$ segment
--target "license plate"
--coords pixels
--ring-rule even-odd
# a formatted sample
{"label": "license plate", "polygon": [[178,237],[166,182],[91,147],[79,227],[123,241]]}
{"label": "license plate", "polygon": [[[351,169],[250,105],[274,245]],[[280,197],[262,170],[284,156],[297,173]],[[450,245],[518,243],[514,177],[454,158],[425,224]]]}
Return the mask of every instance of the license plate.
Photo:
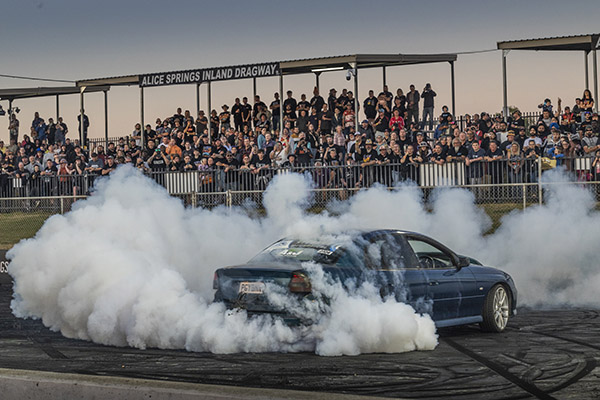
{"label": "license plate", "polygon": [[265,289],[265,284],[262,282],[240,282],[239,291],[240,294],[263,294]]}

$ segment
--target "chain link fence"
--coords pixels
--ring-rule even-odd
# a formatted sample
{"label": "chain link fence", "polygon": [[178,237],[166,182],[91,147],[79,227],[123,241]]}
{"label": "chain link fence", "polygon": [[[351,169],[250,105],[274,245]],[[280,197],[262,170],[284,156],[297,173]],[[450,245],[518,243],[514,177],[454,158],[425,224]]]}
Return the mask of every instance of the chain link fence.
{"label": "chain link fence", "polygon": [[63,214],[71,210],[74,203],[79,200],[86,198],[86,196],[52,196],[50,197],[30,197],[0,198],[0,249],[9,249],[13,245],[22,239],[33,237],[47,219],[51,216],[57,214]]}

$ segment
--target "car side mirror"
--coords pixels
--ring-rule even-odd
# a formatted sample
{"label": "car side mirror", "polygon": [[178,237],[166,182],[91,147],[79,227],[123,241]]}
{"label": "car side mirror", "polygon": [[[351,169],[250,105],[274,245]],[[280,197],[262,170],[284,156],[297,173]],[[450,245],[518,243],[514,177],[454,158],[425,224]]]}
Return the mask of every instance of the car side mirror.
{"label": "car side mirror", "polygon": [[457,267],[459,268],[466,267],[470,265],[470,260],[468,257],[462,256],[458,256],[458,263]]}

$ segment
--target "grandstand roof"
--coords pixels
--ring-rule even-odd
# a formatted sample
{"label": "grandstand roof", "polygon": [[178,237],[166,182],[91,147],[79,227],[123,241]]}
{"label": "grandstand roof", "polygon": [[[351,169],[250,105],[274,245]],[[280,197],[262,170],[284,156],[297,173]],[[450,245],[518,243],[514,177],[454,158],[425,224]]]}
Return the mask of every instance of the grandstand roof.
{"label": "grandstand roof", "polygon": [[[73,94],[79,94],[81,89],[75,86],[63,86],[61,87],[40,87],[24,88],[0,89],[0,100],[7,100],[12,101],[16,99],[20,99],[29,98],[51,96]],[[110,86],[103,85],[101,86],[97,86],[86,88],[85,92],[93,92],[106,91],[110,90]]]}
{"label": "grandstand roof", "polygon": [[598,48],[599,44],[600,34],[591,34],[564,36],[542,38],[505,41],[497,42],[497,48],[503,50],[523,50],[546,51],[584,51],[588,52]]}
{"label": "grandstand roof", "polygon": [[[457,55],[452,53],[444,54],[360,54],[322,57],[292,60],[280,61],[280,70],[282,75],[302,74],[313,72],[319,72],[317,70],[358,68],[358,69],[391,66],[409,65],[430,63],[447,62],[453,62],[457,60]],[[111,77],[80,80],[75,83],[79,87],[85,86],[90,87],[100,85],[120,86],[121,85],[138,85],[141,74]],[[174,71],[176,72],[184,72],[186,71]]]}

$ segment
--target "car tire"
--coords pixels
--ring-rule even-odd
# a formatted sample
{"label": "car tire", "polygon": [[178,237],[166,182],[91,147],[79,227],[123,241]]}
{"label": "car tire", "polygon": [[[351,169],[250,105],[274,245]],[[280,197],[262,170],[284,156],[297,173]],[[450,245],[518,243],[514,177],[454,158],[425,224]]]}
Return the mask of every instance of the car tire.
{"label": "car tire", "polygon": [[485,332],[491,332],[500,333],[505,329],[509,319],[510,311],[510,296],[506,288],[501,283],[493,286],[487,295],[484,303],[482,316],[484,321],[480,323],[481,330]]}

